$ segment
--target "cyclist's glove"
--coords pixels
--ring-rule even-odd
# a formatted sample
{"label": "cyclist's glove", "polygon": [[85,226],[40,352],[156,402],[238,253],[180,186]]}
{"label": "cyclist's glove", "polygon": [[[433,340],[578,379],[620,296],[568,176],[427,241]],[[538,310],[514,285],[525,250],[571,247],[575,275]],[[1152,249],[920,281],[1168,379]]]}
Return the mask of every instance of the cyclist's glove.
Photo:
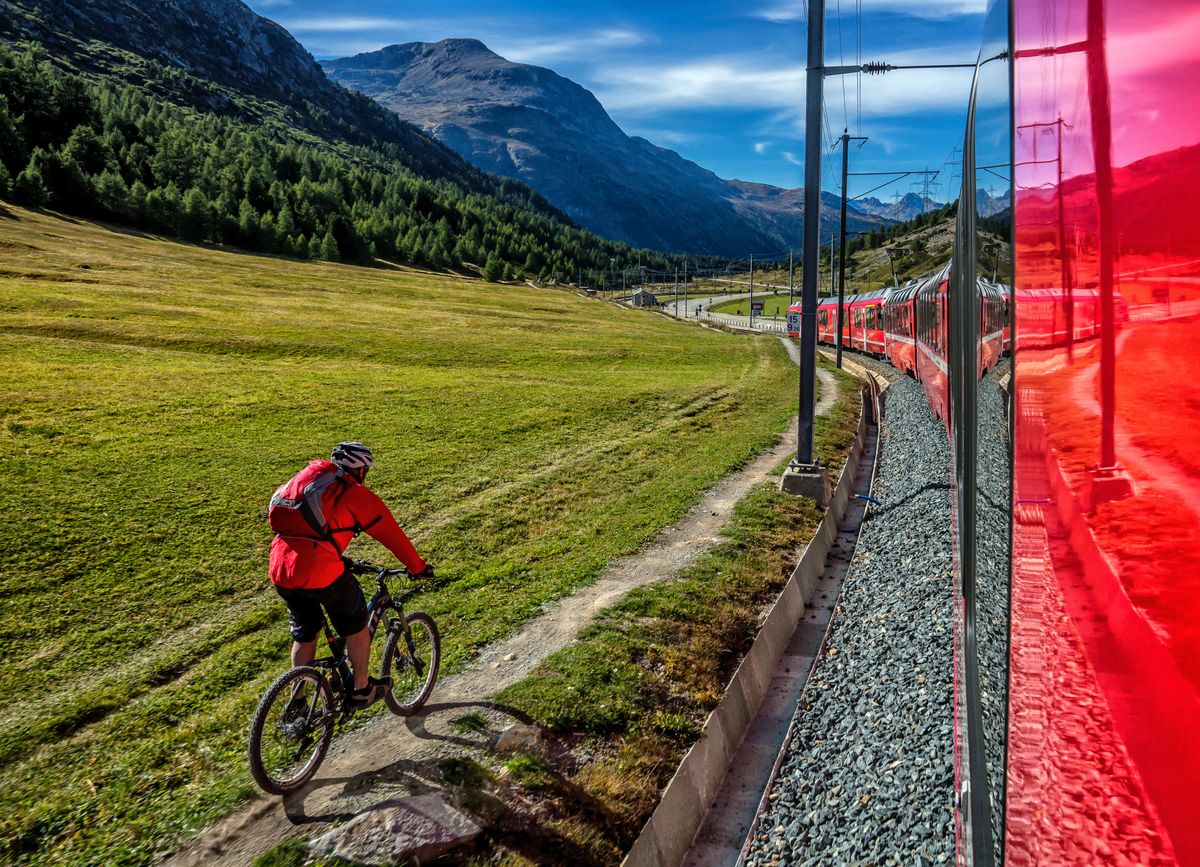
{"label": "cyclist's glove", "polygon": [[419,572],[414,574],[413,577],[417,579],[431,580],[435,578],[435,572],[433,566],[427,563],[424,568],[424,569]]}

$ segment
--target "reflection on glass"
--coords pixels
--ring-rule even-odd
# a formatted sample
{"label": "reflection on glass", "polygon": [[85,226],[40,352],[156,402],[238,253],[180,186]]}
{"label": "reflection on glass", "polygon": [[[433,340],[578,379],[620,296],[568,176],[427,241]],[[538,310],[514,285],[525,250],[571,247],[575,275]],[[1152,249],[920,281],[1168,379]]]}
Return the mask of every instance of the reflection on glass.
{"label": "reflection on glass", "polygon": [[1200,66],[1200,5],[1192,0],[1015,0],[1015,169],[1016,257],[1015,449],[1010,702],[1005,848],[1012,863],[1200,864],[1200,829],[1194,804],[1200,777],[1200,510],[1200,390],[1193,370],[1200,356],[1200,247],[1195,205],[1200,196]]}

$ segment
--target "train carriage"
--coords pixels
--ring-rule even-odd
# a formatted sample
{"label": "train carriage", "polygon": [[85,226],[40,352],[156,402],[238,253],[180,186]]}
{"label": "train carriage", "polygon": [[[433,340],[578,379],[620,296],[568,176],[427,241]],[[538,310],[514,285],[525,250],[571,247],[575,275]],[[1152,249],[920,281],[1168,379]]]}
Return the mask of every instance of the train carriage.
{"label": "train carriage", "polygon": [[980,296],[980,328],[978,369],[980,377],[995,368],[1006,351],[1008,334],[1008,303],[1006,299],[1005,288],[979,279],[978,284]]}
{"label": "train carriage", "polygon": [[883,306],[885,338],[885,354],[889,362],[899,370],[915,377],[916,373],[915,309],[918,281],[912,281],[904,286],[891,292],[886,299]]}
{"label": "train carriage", "polygon": [[944,422],[949,422],[949,392],[947,352],[948,348],[947,331],[947,308],[950,272],[948,265],[920,283],[916,289],[915,312],[915,342],[916,378],[921,381],[936,416]]}
{"label": "train carriage", "polygon": [[[848,326],[843,345],[881,358],[886,352],[886,342],[883,318],[883,307],[890,289],[880,289],[845,298],[845,316]],[[834,307],[836,316],[836,301]]]}

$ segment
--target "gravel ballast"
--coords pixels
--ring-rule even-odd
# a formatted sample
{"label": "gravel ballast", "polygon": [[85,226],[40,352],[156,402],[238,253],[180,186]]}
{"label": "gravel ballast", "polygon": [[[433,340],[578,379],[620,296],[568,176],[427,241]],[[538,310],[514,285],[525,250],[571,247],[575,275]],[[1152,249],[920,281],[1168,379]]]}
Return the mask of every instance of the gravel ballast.
{"label": "gravel ballast", "polygon": [[889,378],[875,497],[880,503],[868,515],[831,627],[826,649],[818,661],[798,707],[793,736],[745,861],[746,865],[867,863],[912,865],[951,862],[954,849],[953,794],[953,675],[949,449],[944,428],[933,416],[919,384],[885,365],[867,364]]}

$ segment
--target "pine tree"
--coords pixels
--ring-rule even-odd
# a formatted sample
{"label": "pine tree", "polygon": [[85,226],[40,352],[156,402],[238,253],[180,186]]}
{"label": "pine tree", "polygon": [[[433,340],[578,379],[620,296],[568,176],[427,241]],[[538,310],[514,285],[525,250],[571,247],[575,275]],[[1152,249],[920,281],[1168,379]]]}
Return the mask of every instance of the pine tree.
{"label": "pine tree", "polygon": [[19,174],[13,186],[13,195],[17,201],[33,207],[43,207],[50,203],[50,192],[46,187],[39,170],[32,162]]}
{"label": "pine tree", "polygon": [[259,249],[265,252],[271,253],[278,252],[280,244],[280,237],[275,218],[273,213],[268,212],[262,216],[260,223],[260,244]]}
{"label": "pine tree", "polygon": [[211,239],[213,221],[211,205],[202,191],[195,187],[191,187],[183,197],[181,228],[183,237],[191,240],[206,241]]}
{"label": "pine tree", "polygon": [[226,188],[219,195],[213,204],[214,218],[214,227],[213,231],[215,240],[227,243],[236,243],[238,232],[238,225],[239,207],[231,192]]}
{"label": "pine tree", "polygon": [[135,225],[146,225],[146,202],[148,191],[144,183],[140,179],[135,181],[129,186],[128,205],[129,216]]}
{"label": "pine tree", "polygon": [[482,275],[484,280],[488,282],[498,282],[502,279],[504,270],[504,265],[494,252],[488,256],[484,266]]}
{"label": "pine tree", "polygon": [[105,171],[96,178],[94,184],[97,203],[106,216],[118,219],[129,219],[131,215],[130,210],[130,194],[123,178],[118,173],[111,171]]}
{"label": "pine tree", "polygon": [[27,163],[28,156],[23,143],[23,138],[20,128],[9,112],[9,104],[4,94],[0,94],[0,165],[6,165],[11,173]]}
{"label": "pine tree", "polygon": [[290,205],[285,203],[280,208],[276,222],[277,228],[281,236],[292,236],[296,231],[296,226],[292,209]]}
{"label": "pine tree", "polygon": [[319,257],[325,261],[336,262],[341,260],[341,256],[332,230],[327,230],[320,244],[319,251]]}
{"label": "pine tree", "polygon": [[164,187],[150,190],[146,197],[146,217],[152,228],[169,235],[179,235],[182,217],[182,199],[177,188],[172,181]]}
{"label": "pine tree", "polygon": [[62,149],[63,157],[69,157],[75,161],[82,171],[90,175],[98,175],[108,167],[110,154],[105,145],[92,127],[83,125],[76,127]]}
{"label": "pine tree", "polygon": [[238,237],[240,244],[250,249],[259,249],[261,243],[260,220],[258,213],[248,199],[243,198],[239,206],[238,221]]}

